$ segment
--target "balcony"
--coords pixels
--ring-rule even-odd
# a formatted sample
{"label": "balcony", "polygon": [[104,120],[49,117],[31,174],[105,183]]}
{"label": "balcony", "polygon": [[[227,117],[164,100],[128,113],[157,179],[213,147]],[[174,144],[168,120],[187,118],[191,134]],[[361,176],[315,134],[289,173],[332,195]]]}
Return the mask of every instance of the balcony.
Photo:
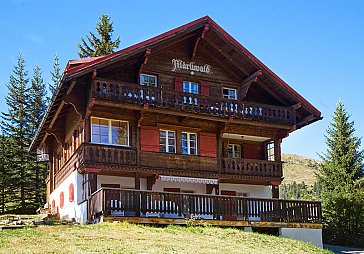
{"label": "balcony", "polygon": [[307,223],[322,223],[321,206],[320,202],[306,201],[299,201],[275,199],[269,199],[247,198],[217,195],[193,194],[162,192],[123,189],[101,188],[90,196],[89,203],[89,219],[96,219],[101,216],[110,217],[139,217],[149,219],[155,222],[155,218],[170,219],[168,223],[173,223],[173,219],[199,219],[211,221],[237,221],[258,222]]}
{"label": "balcony", "polygon": [[128,147],[115,146],[87,143],[83,143],[75,152],[56,174],[56,185],[74,169],[75,165],[81,165],[85,167],[101,167],[113,166],[118,167],[127,166],[147,168],[160,171],[167,170],[168,172],[177,171],[188,173],[189,172],[194,176],[201,174],[206,176],[211,175],[224,174],[226,178],[229,175],[246,177],[256,176],[261,177],[278,178],[282,178],[282,164],[278,162],[259,160],[231,158],[222,158],[220,169],[217,157],[216,158],[178,154],[151,152],[141,151],[138,159],[136,150]]}
{"label": "balcony", "polygon": [[276,177],[282,177],[283,174],[282,169],[282,163],[278,162],[263,160],[242,159],[238,158],[222,158],[222,165],[221,172],[228,174],[234,174],[248,176]]}
{"label": "balcony", "polygon": [[284,107],[231,100],[196,94],[192,94],[174,91],[162,91],[160,88],[143,86],[131,83],[121,82],[115,83],[107,81],[97,80],[93,80],[92,97],[122,102],[141,105],[147,104],[154,107],[175,110],[204,114],[223,117],[234,117],[240,119],[264,121],[281,124],[292,125],[295,121],[294,109],[288,107]]}

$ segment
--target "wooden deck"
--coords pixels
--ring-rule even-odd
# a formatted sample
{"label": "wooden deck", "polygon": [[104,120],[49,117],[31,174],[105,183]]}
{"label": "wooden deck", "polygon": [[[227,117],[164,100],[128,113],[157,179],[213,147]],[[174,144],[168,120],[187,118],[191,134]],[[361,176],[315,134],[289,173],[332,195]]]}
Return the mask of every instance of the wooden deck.
{"label": "wooden deck", "polygon": [[202,223],[207,223],[211,225],[245,227],[249,226],[258,227],[311,227],[315,228],[320,227],[322,221],[321,208],[320,202],[292,200],[272,199],[247,198],[231,196],[178,193],[147,191],[124,189],[101,188],[92,194],[89,200],[89,220],[105,219],[110,220],[123,220],[137,223],[174,224],[185,225],[189,223],[198,221]]}

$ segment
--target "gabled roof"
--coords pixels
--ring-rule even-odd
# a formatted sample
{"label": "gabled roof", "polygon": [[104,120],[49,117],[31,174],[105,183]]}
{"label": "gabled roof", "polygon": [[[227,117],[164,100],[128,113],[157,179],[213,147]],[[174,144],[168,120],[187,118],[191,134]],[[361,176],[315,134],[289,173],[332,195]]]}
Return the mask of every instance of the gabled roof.
{"label": "gabled roof", "polygon": [[242,45],[237,41],[208,16],[205,16],[181,26],[154,37],[108,55],[100,57],[87,58],[69,61],[64,71],[61,82],[58,87],[56,94],[53,96],[52,101],[32,143],[31,148],[33,147],[35,142],[38,138],[40,132],[45,130],[44,124],[49,121],[50,114],[48,113],[55,111],[55,108],[60,104],[56,103],[62,100],[62,95],[61,90],[65,89],[62,85],[66,82],[90,73],[106,65],[109,65],[129,56],[140,53],[151,47],[173,38],[180,34],[186,33],[197,30],[206,25],[211,27],[230,45],[238,50],[242,58],[247,58],[258,68],[262,70],[265,75],[269,76],[274,82],[278,86],[291,96],[295,98],[294,101],[301,104],[313,117],[309,119],[306,123],[301,126],[297,126],[298,128],[321,119],[321,112],[317,109],[271,70]]}

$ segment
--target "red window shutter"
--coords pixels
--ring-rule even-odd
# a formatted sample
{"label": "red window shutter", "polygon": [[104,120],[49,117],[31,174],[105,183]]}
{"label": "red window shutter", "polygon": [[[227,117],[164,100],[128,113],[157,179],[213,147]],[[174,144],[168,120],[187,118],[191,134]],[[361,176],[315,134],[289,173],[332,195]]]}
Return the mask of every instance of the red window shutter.
{"label": "red window shutter", "polygon": [[181,77],[175,77],[175,91],[179,91],[182,92],[183,90],[183,78]]}
{"label": "red window shutter", "polygon": [[212,157],[216,158],[216,134],[212,133],[208,133],[202,132],[200,134],[200,155],[203,156]]}
{"label": "red window shutter", "polygon": [[64,206],[64,192],[61,192],[60,195],[60,208],[63,208]]}
{"label": "red window shutter", "polygon": [[69,186],[69,202],[73,202],[74,200],[74,185],[72,182]]}
{"label": "red window shutter", "polygon": [[141,150],[144,151],[155,152],[159,152],[160,148],[159,147],[159,129],[158,127],[150,126],[141,126],[140,129],[140,140]]}
{"label": "red window shutter", "polygon": [[51,208],[52,210],[55,209],[55,200],[52,200]]}
{"label": "red window shutter", "polygon": [[200,90],[201,95],[209,96],[209,83],[204,81],[201,81],[200,84],[201,87]]}
{"label": "red window shutter", "polygon": [[258,146],[253,144],[244,144],[243,148],[244,150],[244,158],[247,159],[260,159]]}

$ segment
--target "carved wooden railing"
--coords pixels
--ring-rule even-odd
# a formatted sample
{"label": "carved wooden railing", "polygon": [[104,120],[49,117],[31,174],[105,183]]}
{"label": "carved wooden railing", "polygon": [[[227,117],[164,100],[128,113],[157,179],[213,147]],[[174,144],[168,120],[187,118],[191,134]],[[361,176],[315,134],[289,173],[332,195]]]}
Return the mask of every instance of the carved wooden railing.
{"label": "carved wooden railing", "polygon": [[107,164],[130,165],[136,165],[136,153],[134,149],[117,146],[112,146],[97,144],[87,143],[83,143],[83,163],[94,163],[101,164],[105,163]]}
{"label": "carved wooden railing", "polygon": [[121,82],[115,83],[107,81],[98,80],[94,80],[93,85],[93,97],[142,105],[147,104],[152,106],[193,112],[228,117],[235,117],[244,119],[261,120],[278,123],[288,124],[292,124],[296,121],[293,108],[261,104],[231,100],[196,94],[192,94],[174,91],[163,91],[159,88],[153,87],[143,86],[131,83]]}
{"label": "carved wooden railing", "polygon": [[244,159],[236,158],[222,158],[222,164],[221,173],[234,174],[250,176],[276,177],[282,177],[282,163],[278,162],[263,160]]}
{"label": "carved wooden railing", "polygon": [[217,195],[192,194],[148,191],[133,190],[105,188],[101,188],[91,195],[89,201],[89,218],[92,220],[102,215],[107,216],[125,216],[148,217],[177,218],[191,218],[211,220],[239,220],[252,221],[275,222],[292,222],[315,223],[321,223],[322,219],[321,214],[321,202],[291,200],[271,199],[247,198]]}

